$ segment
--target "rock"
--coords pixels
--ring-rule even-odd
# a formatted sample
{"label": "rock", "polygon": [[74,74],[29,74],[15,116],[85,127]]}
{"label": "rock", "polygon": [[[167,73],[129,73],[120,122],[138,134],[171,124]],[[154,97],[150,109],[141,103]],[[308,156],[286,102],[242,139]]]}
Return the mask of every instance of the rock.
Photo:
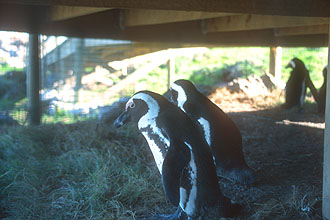
{"label": "rock", "polygon": [[276,88],[284,89],[285,87],[285,82],[284,82],[281,80],[276,79],[272,74],[265,73],[261,78],[263,82],[268,89],[269,90],[271,91]]}
{"label": "rock", "polygon": [[231,82],[228,83],[227,88],[234,92],[242,91],[250,97],[252,97],[260,95],[267,95],[269,92],[262,79],[261,78],[261,77],[254,75],[252,75],[247,78],[239,78],[235,79]]}

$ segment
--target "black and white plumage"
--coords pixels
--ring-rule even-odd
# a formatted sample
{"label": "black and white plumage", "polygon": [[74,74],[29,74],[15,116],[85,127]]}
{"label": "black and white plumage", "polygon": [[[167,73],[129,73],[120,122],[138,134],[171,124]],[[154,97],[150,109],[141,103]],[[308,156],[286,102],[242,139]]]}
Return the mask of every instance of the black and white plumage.
{"label": "black and white plumage", "polygon": [[286,84],[285,91],[285,104],[282,106],[285,108],[291,108],[295,106],[302,108],[303,106],[306,94],[306,78],[309,73],[305,66],[305,65],[301,60],[297,58],[293,58],[286,67],[287,68],[292,68],[292,70],[290,74],[290,76]]}
{"label": "black and white plumage", "polygon": [[172,100],[197,124],[199,124],[203,134],[212,152],[217,169],[218,175],[239,183],[246,184],[251,184],[255,182],[255,177],[252,170],[247,165],[243,154],[242,145],[242,138],[239,130],[230,117],[226,114],[217,106],[205,96],[197,90],[195,86],[188,80],[177,80],[171,85]]}
{"label": "black and white plumage", "polygon": [[319,90],[318,95],[318,112],[323,113],[325,113],[326,94],[327,80],[327,67],[324,67],[323,71],[323,75],[324,79],[323,83]]}
{"label": "black and white plumage", "polygon": [[127,103],[125,111],[118,117],[114,123],[117,128],[129,121],[136,122],[139,130],[143,135],[147,141],[153,155],[161,176],[166,196],[173,205],[178,206],[178,210],[174,216],[165,217],[159,216],[159,219],[179,219],[181,209],[187,215],[189,219],[207,219],[224,216],[231,217],[239,210],[239,205],[232,204],[230,200],[223,195],[218,185],[215,166],[214,166],[211,153],[206,142],[196,126],[184,112],[160,95],[149,91],[141,91],[132,96]]}

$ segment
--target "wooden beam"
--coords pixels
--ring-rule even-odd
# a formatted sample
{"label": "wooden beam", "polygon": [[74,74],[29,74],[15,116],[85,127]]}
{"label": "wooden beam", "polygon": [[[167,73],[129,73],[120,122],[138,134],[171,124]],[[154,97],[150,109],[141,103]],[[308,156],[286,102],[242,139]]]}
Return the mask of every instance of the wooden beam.
{"label": "wooden beam", "polygon": [[295,27],[283,28],[279,28],[275,30],[275,35],[277,36],[281,36],[300,35],[304,35],[323,34],[328,34],[329,30],[329,28],[328,24],[323,24],[319,25],[312,25]]}
{"label": "wooden beam", "polygon": [[21,4],[52,5],[75,6],[114,8],[148,9],[170,10],[191,11],[217,12],[238,13],[269,15],[297,16],[316,17],[330,17],[330,5],[328,0],[306,0],[298,2],[297,1],[279,0],[237,0],[233,1],[223,0],[169,0],[165,1],[161,0],[113,0],[109,1],[101,0],[0,0],[0,3]]}
{"label": "wooden beam", "polygon": [[[35,7],[23,5],[7,5],[7,7],[0,7],[0,30],[11,30],[27,32],[34,30],[42,34],[50,35],[74,37],[103,38],[107,38],[125,40],[129,40],[138,42],[182,44],[194,46],[203,46],[205,45],[214,46],[294,46],[315,47],[326,46],[328,42],[327,34],[296,36],[285,36],[275,37],[273,29],[229,32],[217,32],[205,34],[201,33],[201,25],[200,21],[193,21],[169,23],[163,24],[127,27],[123,30],[120,28],[119,19],[120,10],[116,9],[103,11],[101,12],[66,20],[54,22],[46,21],[37,16],[38,19],[33,20],[43,21],[35,25],[29,25],[30,15],[45,12],[45,17],[47,14],[47,7],[39,7],[38,13],[34,13]],[[103,25],[106,20],[107,28]]]}
{"label": "wooden beam", "polygon": [[[150,62],[149,62],[145,65],[134,72],[130,74],[119,82],[110,88],[105,92],[106,98],[110,99],[117,95],[122,90],[126,87],[131,83],[135,82],[151,71],[156,68],[162,64],[166,63],[166,60],[170,59],[169,58],[169,54],[165,52],[161,51],[160,52],[156,52],[151,55],[154,55],[153,58],[157,57],[157,59],[154,59]],[[150,56],[150,54],[147,54],[146,57]],[[141,59],[144,59],[142,55]],[[145,59],[148,60],[148,59],[149,58]]]}
{"label": "wooden beam", "polygon": [[[120,29],[117,15],[121,12],[114,9],[73,19],[58,22],[45,26],[45,30],[48,34],[52,34],[76,37],[87,37],[108,38],[126,40],[130,40],[138,42],[170,43],[187,44],[197,46],[205,45],[220,46],[308,46],[315,47],[327,45],[328,40],[327,35],[290,36],[275,37],[273,29],[265,30],[226,32],[219,32],[204,34],[201,31],[201,25],[200,21],[193,21],[169,23],[154,25],[136,26]],[[106,19],[108,28],[104,28],[104,22]]]}
{"label": "wooden beam", "polygon": [[328,18],[308,18],[288,16],[276,16],[254,15],[234,15],[232,16],[216,18],[213,18],[205,20],[205,29],[206,33],[217,32],[230,31],[253,30],[274,28],[296,26],[300,26],[322,24],[328,24],[329,20]]}
{"label": "wooden beam", "polygon": [[108,10],[111,8],[106,8],[86,7],[81,7],[61,6],[54,6],[52,7],[51,8],[51,20],[54,21],[59,21],[68,19],[85,15],[95,13],[106,10]]}
{"label": "wooden beam", "polygon": [[[325,120],[324,142],[324,152],[323,173],[323,193],[322,208],[322,212],[324,219],[330,219],[330,208],[329,210],[330,204],[330,81],[328,76],[327,85],[326,99]],[[330,70],[330,43],[329,43],[328,48],[328,70]],[[330,42],[330,31],[329,33],[329,42]]]}
{"label": "wooden beam", "polygon": [[229,13],[215,13],[209,12],[177,11],[154,10],[134,9],[132,10],[123,10],[123,23],[124,27],[147,25],[159,24],[175,22],[195,20],[210,18],[233,15]]}
{"label": "wooden beam", "polygon": [[46,18],[48,13],[48,7],[42,6],[19,5],[5,4],[0,4],[0,30],[12,31],[31,32],[40,33],[39,29],[42,24],[46,22]]}

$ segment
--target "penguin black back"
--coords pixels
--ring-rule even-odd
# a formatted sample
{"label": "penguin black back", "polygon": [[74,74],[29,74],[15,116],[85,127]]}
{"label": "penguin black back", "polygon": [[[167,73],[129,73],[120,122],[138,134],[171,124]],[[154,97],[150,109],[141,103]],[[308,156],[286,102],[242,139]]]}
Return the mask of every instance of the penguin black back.
{"label": "penguin black back", "polygon": [[327,79],[327,67],[324,67],[323,72],[323,76],[324,80],[322,85],[319,91],[318,98],[318,112],[323,113],[325,113],[325,105],[326,95]]}
{"label": "penguin black back", "polygon": [[196,124],[198,124],[207,142],[211,149],[217,169],[219,175],[244,184],[252,184],[255,180],[254,175],[251,169],[246,164],[242,148],[242,138],[239,130],[229,116],[225,113],[205,96],[199,92],[191,82],[187,80],[177,80],[171,85],[172,99]]}

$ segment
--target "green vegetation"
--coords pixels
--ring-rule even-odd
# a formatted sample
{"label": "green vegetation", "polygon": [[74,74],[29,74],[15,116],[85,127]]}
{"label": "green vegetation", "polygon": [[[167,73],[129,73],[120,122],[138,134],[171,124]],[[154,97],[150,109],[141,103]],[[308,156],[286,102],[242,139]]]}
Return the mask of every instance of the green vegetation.
{"label": "green vegetation", "polygon": [[[204,53],[185,55],[186,56],[177,56],[175,59],[175,75],[173,76],[173,80],[182,78],[189,79],[195,83],[212,86],[220,82],[224,74],[230,69],[234,69],[241,72],[244,78],[251,74],[255,74],[260,76],[269,71],[269,48],[265,47],[251,48],[214,48],[206,50]],[[327,48],[283,48],[282,53],[282,80],[286,82],[290,74],[291,69],[284,68],[292,58],[296,57],[302,59],[310,73],[311,77],[316,87],[319,88],[323,82],[322,70],[327,63]],[[147,85],[147,89],[149,89],[163,94],[167,89],[167,69],[166,65],[162,65],[150,73],[138,82]]]}
{"label": "green vegetation", "polygon": [[[175,57],[175,73],[172,77],[172,81],[182,78],[189,79],[194,83],[209,86],[213,86],[219,83],[228,72],[239,72],[243,78],[252,74],[261,75],[268,72],[269,64],[269,48],[265,47],[248,47],[244,48],[217,48],[205,49],[198,53],[193,53]],[[327,62],[327,48],[283,48],[282,57],[282,80],[286,82],[289,76],[291,69],[284,68],[293,57],[297,57],[303,60],[310,72],[311,77],[316,87],[319,88],[323,82],[322,71]],[[0,110],[13,112],[11,115],[21,123],[25,121],[24,114],[20,113],[25,109],[21,106],[26,106],[26,102],[23,103],[25,95],[25,91],[21,90],[26,86],[17,86],[15,81],[7,79],[3,75],[0,81]],[[110,104],[114,101],[122,96],[129,96],[142,89],[148,89],[162,94],[167,91],[167,65],[161,65],[148,74],[133,85],[129,85],[119,94],[108,100],[105,104]],[[85,118],[79,117],[75,117],[62,111],[57,111],[55,116],[43,115],[43,123],[53,123],[60,122],[71,123],[78,120],[85,120]],[[103,95],[106,91],[107,87],[95,86],[94,90],[82,89],[81,92],[82,102],[89,102],[91,97],[98,97]],[[14,69],[6,65],[1,65],[0,72]],[[112,78],[116,82],[121,80],[118,75]],[[86,69],[86,71],[91,71],[91,69]],[[133,68],[138,68],[138,65]]]}
{"label": "green vegetation", "polygon": [[133,128],[126,127],[125,129],[112,131],[111,136],[97,132],[97,124],[94,120],[69,125],[59,124],[45,125],[37,127],[15,127],[0,131],[0,218],[13,219],[116,219],[134,219],[134,215],[152,215],[152,212],[166,211],[173,212],[167,208],[171,205],[166,203],[158,171],[152,164],[153,160],[144,144],[136,145],[137,138]]}
{"label": "green vegetation", "polygon": [[0,64],[0,75],[2,75],[6,73],[6,72],[13,71],[23,71],[23,69],[21,68],[12,67],[10,66],[6,63],[2,64]]}

